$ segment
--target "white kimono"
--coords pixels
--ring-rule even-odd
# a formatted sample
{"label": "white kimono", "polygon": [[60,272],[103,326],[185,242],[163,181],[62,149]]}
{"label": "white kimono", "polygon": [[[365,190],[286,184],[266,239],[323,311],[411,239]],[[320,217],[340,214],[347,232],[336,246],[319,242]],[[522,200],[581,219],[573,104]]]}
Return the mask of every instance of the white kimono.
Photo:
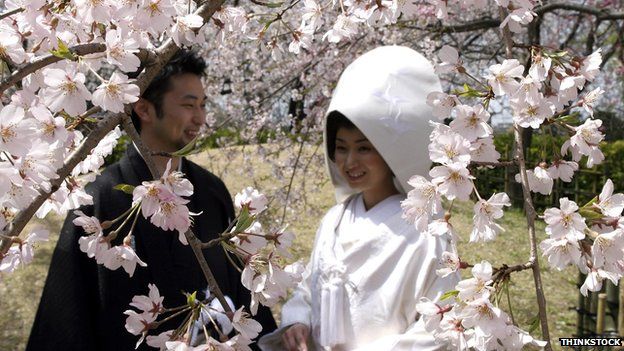
{"label": "white kimono", "polygon": [[440,350],[446,347],[436,343],[431,335],[425,331],[415,307],[421,296],[436,300],[445,292],[453,289],[459,277],[455,275],[440,279],[435,272],[439,265],[438,260],[447,247],[447,239],[416,232],[415,227],[402,220],[400,202],[405,195],[394,195],[384,200],[369,210],[365,210],[362,195],[358,194],[331,208],[323,220],[317,234],[314,247],[304,280],[295,291],[293,297],[283,306],[281,328],[263,337],[258,343],[264,351],[278,351],[285,350],[280,337],[287,327],[295,323],[303,323],[311,328],[308,350],[365,350],[378,351],[401,350]]}

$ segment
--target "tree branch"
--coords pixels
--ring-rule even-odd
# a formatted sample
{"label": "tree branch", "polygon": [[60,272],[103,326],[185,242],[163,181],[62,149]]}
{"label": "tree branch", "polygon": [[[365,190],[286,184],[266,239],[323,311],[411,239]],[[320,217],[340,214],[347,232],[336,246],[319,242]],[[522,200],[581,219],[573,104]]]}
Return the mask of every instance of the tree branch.
{"label": "tree branch", "polygon": [[[0,83],[0,95],[4,94],[4,91],[17,83],[30,74],[49,65],[65,59],[50,54],[41,57],[32,62],[25,65],[13,73]],[[80,44],[68,49],[74,54],[80,56],[98,52],[102,52],[106,50],[106,45],[99,43],[90,43],[86,44]]]}
{"label": "tree branch", "polygon": [[[532,270],[535,286],[542,337],[547,343],[544,349],[547,351],[552,351],[548,325],[546,305],[541,278],[541,274],[537,257],[537,242],[535,230],[535,221],[536,215],[529,187],[524,152],[522,132],[522,128],[514,122],[514,137],[516,144],[516,158],[519,166],[524,200],[524,208],[526,214],[530,248],[530,256],[526,265],[530,266]],[[510,60],[512,56],[513,41],[511,37],[511,33],[508,26],[501,29],[506,47],[506,57]],[[506,10],[499,6],[499,13],[501,20],[507,16]]]}
{"label": "tree branch", "polygon": [[0,20],[5,19],[3,18],[9,17],[13,15],[24,11],[24,8],[17,8],[0,14]]}
{"label": "tree branch", "polygon": [[540,16],[546,13],[551,12],[557,10],[578,11],[576,12],[588,14],[595,16],[599,21],[608,20],[617,20],[624,19],[624,12],[611,12],[607,10],[585,5],[569,3],[557,2],[555,3],[551,3],[541,6],[535,8],[534,11],[536,13]]}
{"label": "tree branch", "polygon": [[407,23],[409,22],[398,23],[398,25],[404,28],[415,29],[431,32],[440,33],[452,33],[469,32],[484,29],[499,28],[501,21],[496,19],[490,18],[484,18],[460,24],[450,25],[445,26],[438,24],[433,24],[422,27],[408,25],[403,23]]}

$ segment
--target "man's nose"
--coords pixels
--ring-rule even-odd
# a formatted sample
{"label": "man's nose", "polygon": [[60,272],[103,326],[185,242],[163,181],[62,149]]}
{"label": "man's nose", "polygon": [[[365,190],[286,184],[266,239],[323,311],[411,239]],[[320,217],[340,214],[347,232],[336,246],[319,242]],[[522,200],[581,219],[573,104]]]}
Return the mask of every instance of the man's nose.
{"label": "man's nose", "polygon": [[206,121],[206,112],[204,107],[200,106],[195,109],[193,116],[192,122],[197,125],[203,125]]}

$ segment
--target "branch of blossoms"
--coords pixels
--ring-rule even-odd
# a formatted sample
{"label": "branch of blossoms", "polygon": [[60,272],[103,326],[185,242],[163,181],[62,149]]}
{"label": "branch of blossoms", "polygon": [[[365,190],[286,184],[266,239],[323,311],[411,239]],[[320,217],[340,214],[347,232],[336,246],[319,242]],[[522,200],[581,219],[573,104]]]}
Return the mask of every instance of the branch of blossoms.
{"label": "branch of blossoms", "polygon": [[[524,202],[524,208],[526,213],[530,250],[530,256],[528,261],[531,265],[532,269],[538,306],[538,312],[541,326],[542,338],[546,341],[545,350],[549,351],[552,350],[548,325],[546,303],[541,280],[541,273],[539,267],[539,262],[537,259],[537,242],[535,230],[535,222],[536,215],[530,192],[528,176],[527,176],[523,142],[521,127],[517,122],[514,122],[514,137],[516,145],[515,155],[520,169],[520,173]],[[501,29],[506,48],[506,52],[508,59],[512,58],[513,39],[511,37],[511,31],[510,24]],[[500,10],[501,19],[507,17],[506,11],[501,5]]]}
{"label": "branch of blossoms", "polygon": [[41,206],[61,185],[67,176],[69,176],[75,167],[88,156],[91,151],[100,141],[106,135],[117,126],[121,117],[120,113],[101,119],[93,130],[83,142],[69,157],[61,168],[56,171],[58,178],[50,180],[50,191],[40,190],[39,195],[37,195],[27,207],[19,212],[11,223],[3,230],[1,234],[3,238],[0,245],[0,253],[6,253],[12,242],[5,238],[18,236],[26,225]]}
{"label": "branch of blossoms", "polygon": [[[2,95],[7,89],[21,81],[25,77],[47,66],[65,59],[65,58],[52,54],[42,56],[31,62],[21,67],[0,83],[0,95]],[[71,55],[81,56],[106,51],[106,45],[99,43],[89,43],[85,44],[79,44],[68,49]]]}
{"label": "branch of blossoms", "polygon": [[[222,304],[227,312],[231,312],[230,308],[225,299],[224,295],[221,291],[207,263],[202,251],[202,244],[201,242],[192,231],[189,225],[189,229],[184,231],[184,236],[187,242],[191,247],[206,280],[210,290]],[[157,179],[161,176],[160,172],[157,168],[150,151],[142,142],[129,116],[127,114],[122,120],[124,129],[142,154],[149,169],[153,179]]]}
{"label": "branch of blossoms", "polygon": [[[81,146],[71,155],[61,168],[56,171],[56,177],[50,181],[50,188],[57,189],[78,164],[87,157],[93,148],[97,145],[100,140],[117,126],[121,120],[122,114],[116,114],[111,117],[103,118],[85,140]],[[172,39],[168,39],[166,42],[156,49],[154,55],[145,54],[145,58],[156,58],[136,80],[136,86],[139,86],[140,91],[144,91],[149,84],[162,68],[178,50],[178,48]],[[53,194],[53,191],[48,191],[45,189],[39,191],[39,193],[28,206],[19,213],[10,224],[5,227],[1,234],[5,237],[17,236],[40,206]],[[218,1],[205,4],[198,8],[195,13],[203,18],[209,18],[223,3]],[[0,253],[6,253],[10,245],[10,240],[2,239],[0,246]],[[92,49],[96,46],[81,46],[80,50]],[[46,57],[46,60],[53,60],[58,58]],[[90,112],[97,111],[98,106],[93,110],[88,111]],[[24,77],[27,75],[24,70]]]}

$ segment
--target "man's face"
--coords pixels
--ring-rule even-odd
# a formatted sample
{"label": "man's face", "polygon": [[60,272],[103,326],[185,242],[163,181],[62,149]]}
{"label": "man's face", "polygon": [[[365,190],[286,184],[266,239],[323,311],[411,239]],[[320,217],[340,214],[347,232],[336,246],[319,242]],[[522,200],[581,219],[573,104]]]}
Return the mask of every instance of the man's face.
{"label": "man's face", "polygon": [[174,152],[184,147],[196,137],[201,127],[205,122],[205,102],[206,98],[201,80],[197,75],[186,73],[185,74],[175,75],[170,78],[171,89],[163,95],[161,118],[153,118],[151,123],[143,123],[143,128],[142,132],[149,133],[153,141],[152,146],[153,151],[157,151]]}

